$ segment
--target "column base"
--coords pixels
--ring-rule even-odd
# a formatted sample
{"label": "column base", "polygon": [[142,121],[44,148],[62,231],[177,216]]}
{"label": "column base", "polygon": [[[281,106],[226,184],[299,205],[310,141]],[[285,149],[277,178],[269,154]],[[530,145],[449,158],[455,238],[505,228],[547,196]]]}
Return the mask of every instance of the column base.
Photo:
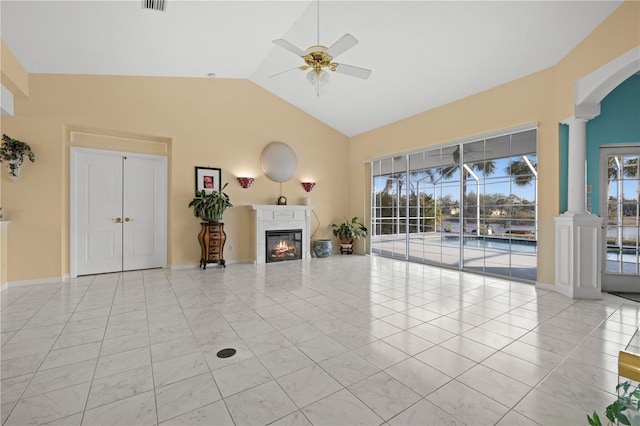
{"label": "column base", "polygon": [[555,291],[568,297],[584,299],[602,299],[601,286],[601,267],[602,263],[601,254],[602,218],[585,212],[567,212],[555,218],[556,228]]}

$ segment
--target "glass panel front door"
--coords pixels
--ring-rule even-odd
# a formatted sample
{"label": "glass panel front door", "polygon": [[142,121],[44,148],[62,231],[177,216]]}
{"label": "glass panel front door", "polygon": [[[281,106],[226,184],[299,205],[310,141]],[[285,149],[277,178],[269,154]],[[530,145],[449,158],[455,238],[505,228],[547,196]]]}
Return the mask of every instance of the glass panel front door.
{"label": "glass panel front door", "polygon": [[605,216],[605,234],[603,240],[603,290],[640,293],[640,247],[639,243],[640,227],[640,167],[639,163],[640,155],[640,146],[601,148],[600,184],[600,208],[601,216]]}

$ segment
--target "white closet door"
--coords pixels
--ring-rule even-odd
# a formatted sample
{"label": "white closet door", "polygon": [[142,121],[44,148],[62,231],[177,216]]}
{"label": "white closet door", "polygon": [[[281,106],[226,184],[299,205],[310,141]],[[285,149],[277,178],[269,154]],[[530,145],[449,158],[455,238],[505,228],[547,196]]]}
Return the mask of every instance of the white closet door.
{"label": "white closet door", "polygon": [[71,276],[161,267],[166,267],[167,233],[166,213],[167,209],[167,157],[79,148],[72,148],[71,191]]}
{"label": "white closet door", "polygon": [[122,264],[122,154],[103,152],[96,153],[86,150],[72,150],[72,159],[75,175],[72,179],[72,190],[75,194],[75,200],[76,208],[74,220],[75,230],[75,248],[76,270],[78,275],[111,272],[121,270]]}
{"label": "white closet door", "polygon": [[124,160],[123,213],[123,270],[130,270],[151,268],[165,266],[166,259],[166,157],[140,157],[128,155]]}

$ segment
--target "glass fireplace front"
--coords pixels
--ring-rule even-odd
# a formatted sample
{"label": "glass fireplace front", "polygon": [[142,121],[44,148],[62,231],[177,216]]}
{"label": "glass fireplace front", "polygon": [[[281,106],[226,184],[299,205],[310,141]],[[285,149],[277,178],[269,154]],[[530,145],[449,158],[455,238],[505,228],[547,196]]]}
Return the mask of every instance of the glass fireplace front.
{"label": "glass fireplace front", "polygon": [[301,228],[296,230],[266,230],[266,254],[265,258],[267,263],[274,262],[302,259],[302,232]]}

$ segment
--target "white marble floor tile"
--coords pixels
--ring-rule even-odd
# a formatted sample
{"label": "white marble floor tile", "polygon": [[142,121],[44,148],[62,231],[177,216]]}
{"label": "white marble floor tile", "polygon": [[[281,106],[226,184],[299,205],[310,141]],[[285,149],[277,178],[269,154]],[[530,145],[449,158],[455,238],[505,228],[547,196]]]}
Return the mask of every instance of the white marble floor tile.
{"label": "white marble floor tile", "polygon": [[289,347],[262,355],[259,358],[261,362],[273,377],[279,377],[314,364],[313,361],[309,358],[300,350],[294,346]]}
{"label": "white marble floor tile", "polygon": [[[5,379],[31,373],[35,373],[43,360],[47,354],[46,352],[20,357],[9,359],[1,358],[0,360],[1,372],[0,372],[2,379]],[[4,352],[0,355],[4,356]]]}
{"label": "white marble floor tile", "polygon": [[251,358],[213,371],[213,375],[223,397],[227,397],[252,387],[272,380],[272,376],[263,366],[257,358]]}
{"label": "white marble floor tile", "polygon": [[423,426],[427,425],[450,426],[465,426],[460,422],[427,400],[424,399],[406,409],[388,421],[389,426]]}
{"label": "white marble floor tile", "polygon": [[415,392],[419,395],[424,397],[450,381],[452,378],[414,358],[409,358],[385,370],[385,372]]}
{"label": "white marble floor tile", "polygon": [[407,331],[424,339],[435,344],[438,344],[448,340],[456,336],[456,334],[435,326],[428,323],[427,323],[408,329]]}
{"label": "white marble floor tile", "polygon": [[310,325],[311,324],[304,323],[280,330],[281,333],[290,341],[295,344],[299,344],[305,341],[320,337],[324,335],[324,333],[316,328]]}
{"label": "white marble floor tile", "polygon": [[284,417],[296,411],[297,407],[295,405],[275,381],[268,382],[241,392],[225,399],[229,411],[236,425],[265,425]]}
{"label": "white marble floor tile", "polygon": [[194,426],[198,425],[207,426],[235,426],[223,400],[221,400],[199,408],[168,420],[159,424],[162,426],[181,426],[185,425]]}
{"label": "white marble floor tile", "polygon": [[386,316],[381,318],[381,320],[403,330],[419,325],[423,322],[418,319],[409,316],[404,313],[397,313],[392,315]]}
{"label": "white marble floor tile", "polygon": [[380,369],[385,369],[409,357],[407,354],[382,341],[376,341],[366,345],[365,345],[354,350],[354,352],[372,364]]}
{"label": "white marble floor tile", "polygon": [[158,421],[161,422],[217,401],[221,399],[221,395],[216,386],[210,373],[209,372],[155,389],[156,398]]}
{"label": "white marble floor tile", "polygon": [[71,415],[83,411],[85,403],[89,390],[90,382],[86,382],[81,384],[60,389],[19,400],[11,413],[5,423],[6,426],[33,424],[43,423],[70,416]]}
{"label": "white marble floor tile", "polygon": [[513,410],[512,410],[503,417],[497,424],[497,426],[539,426],[539,423],[532,420]]}
{"label": "white marble floor tile", "polygon": [[186,378],[195,376],[205,372],[209,371],[207,364],[201,352],[197,351],[164,361],[153,363],[153,373],[155,386],[160,387]]}
{"label": "white marble floor tile", "polygon": [[556,367],[563,361],[564,357],[555,353],[524,343],[520,341],[516,341],[502,349],[501,351],[542,367],[548,370],[552,370]]}
{"label": "white marble floor tile", "polygon": [[389,419],[420,400],[420,396],[385,372],[381,372],[374,375],[348,387],[349,391],[362,401],[384,420]]}
{"label": "white marble floor tile", "polygon": [[[591,413],[595,410],[599,413],[604,411],[606,406],[613,402],[616,398],[614,394],[585,386],[583,384],[556,373],[552,373],[543,380],[535,389],[551,395],[572,405],[582,407],[586,413]],[[614,387],[610,392],[616,392]]]}
{"label": "white marble floor tile", "polygon": [[20,398],[30,382],[35,375],[32,373],[27,375],[18,376],[6,379],[2,379],[0,382],[0,401],[5,402],[16,401]]}
{"label": "white marble floor tile", "polygon": [[152,390],[154,386],[152,371],[150,366],[144,366],[138,368],[125,371],[109,376],[94,379],[92,383],[87,405],[87,409],[93,408],[123,399]]}
{"label": "white marble floor tile", "polygon": [[161,362],[176,358],[199,350],[199,345],[193,336],[187,336],[176,339],[151,345],[151,353],[154,364],[155,363]]}
{"label": "white marble floor tile", "polygon": [[119,373],[127,370],[145,366],[151,366],[151,360],[149,346],[144,346],[142,347],[133,349],[111,355],[101,356],[98,360],[95,372],[95,378],[99,378]]}
{"label": "white marble floor tile", "polygon": [[313,425],[338,425],[369,426],[380,425],[385,421],[347,390],[342,390],[303,408],[303,412]]}
{"label": "white marble floor tile", "polygon": [[478,327],[462,333],[462,336],[466,338],[498,350],[501,349],[514,341],[515,340],[510,338],[494,332],[486,330],[482,328]]}
{"label": "white marble floor tile", "polygon": [[455,334],[460,334],[475,327],[460,320],[455,319],[448,316],[443,316],[428,322],[430,323],[428,324],[438,327]]}
{"label": "white marble floor tile", "polygon": [[550,371],[539,366],[504,352],[500,351],[485,359],[481,364],[506,375],[532,387],[539,383]]}
{"label": "white marble floor tile", "polygon": [[53,426],[81,426],[82,421],[84,414],[84,412],[78,413],[64,418],[45,423],[42,425]]}
{"label": "white marble floor tile", "polygon": [[59,367],[66,365],[97,358],[100,350],[101,342],[93,342],[83,345],[75,346],[63,349],[52,351],[49,352],[46,357],[40,368],[42,370]]}
{"label": "white marble floor tile", "polygon": [[550,394],[534,389],[526,395],[520,403],[513,409],[518,413],[542,425],[578,425],[587,424],[586,415],[591,413],[597,408],[593,407],[589,411],[585,411],[582,407],[569,403]]}
{"label": "white marble floor tile", "polygon": [[284,417],[270,424],[270,426],[313,426],[301,411],[297,411]]}
{"label": "white marble floor tile", "polygon": [[348,351],[348,349],[328,336],[322,336],[317,338],[305,341],[297,344],[297,347],[316,363],[335,356]]}
{"label": "white marble floor tile", "polygon": [[477,365],[456,378],[457,380],[471,388],[476,390],[510,408],[516,405],[532,388],[525,384],[496,371],[482,365]]}
{"label": "white marble floor tile", "polygon": [[149,333],[145,332],[141,332],[116,338],[103,340],[100,355],[101,357],[118,353],[145,346],[149,346]]}
{"label": "white marble floor tile", "polygon": [[380,371],[380,370],[353,352],[347,352],[319,363],[320,366],[339,382],[344,386],[348,386],[374,374]]}
{"label": "white marble floor tile", "polygon": [[472,360],[476,362],[480,362],[496,352],[496,349],[466,338],[460,335],[452,338],[441,344],[440,346]]}
{"label": "white marble floor tile", "polygon": [[361,325],[360,328],[375,337],[379,339],[395,334],[403,330],[379,319],[372,321]]}
{"label": "white marble floor tile", "polygon": [[114,426],[129,425],[144,426],[157,424],[156,409],[156,404],[154,398],[154,392],[151,391],[140,394],[91,409],[86,411],[81,425],[91,426],[96,425],[110,425]]}
{"label": "white marble floor tile", "polygon": [[354,349],[358,347],[363,346],[376,340],[377,339],[365,331],[355,327],[348,327],[346,328],[329,334],[329,338],[330,337],[349,349]]}
{"label": "white marble floor tile", "polygon": [[405,353],[412,356],[417,354],[429,348],[434,346],[434,344],[406,331],[403,331],[387,337],[381,340],[391,345]]}
{"label": "white marble floor tile", "polygon": [[448,383],[427,397],[430,402],[466,424],[475,425],[493,425],[499,421],[509,410],[507,407],[455,380]]}
{"label": "white marble floor tile", "polygon": [[294,345],[280,333],[276,331],[271,332],[248,338],[245,338],[244,341],[254,354],[257,356],[278,350],[287,347]]}
{"label": "white marble floor tile", "polygon": [[415,358],[432,367],[433,367],[451,377],[456,377],[476,365],[476,362],[448,350],[439,346],[435,346],[415,356]]}
{"label": "white marble floor tile", "polygon": [[33,378],[24,393],[23,398],[25,398],[39,394],[46,393],[58,389],[86,382],[91,381],[95,369],[96,359],[94,359],[45,370],[39,370]]}
{"label": "white marble floor tile", "polygon": [[276,379],[280,385],[297,406],[301,408],[340,390],[343,386],[318,366],[313,365]]}

